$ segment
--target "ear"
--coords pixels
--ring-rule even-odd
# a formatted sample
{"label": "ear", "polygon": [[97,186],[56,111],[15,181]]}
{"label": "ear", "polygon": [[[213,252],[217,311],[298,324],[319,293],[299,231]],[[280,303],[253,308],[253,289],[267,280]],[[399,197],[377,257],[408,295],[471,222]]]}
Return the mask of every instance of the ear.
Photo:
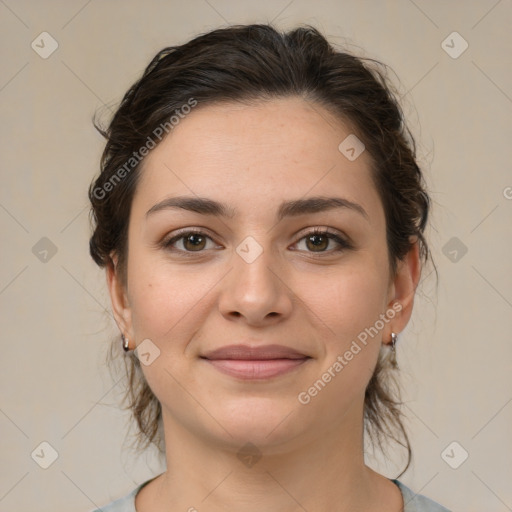
{"label": "ear", "polygon": [[397,301],[402,307],[396,314],[393,319],[388,322],[383,333],[383,342],[387,344],[391,343],[391,332],[399,333],[404,330],[408,323],[412,314],[415,292],[420,278],[421,270],[421,263],[419,251],[419,243],[417,238],[415,238],[412,247],[402,260],[398,261],[397,271],[395,276],[391,278],[389,293],[389,301],[386,308],[398,310]]}
{"label": "ear", "polygon": [[118,327],[121,333],[128,339],[130,348],[133,348],[135,343],[132,322],[132,315],[127,293],[123,284],[120,279],[117,267],[117,255],[111,255],[111,263],[107,265],[106,272],[106,278],[111,300],[113,314]]}

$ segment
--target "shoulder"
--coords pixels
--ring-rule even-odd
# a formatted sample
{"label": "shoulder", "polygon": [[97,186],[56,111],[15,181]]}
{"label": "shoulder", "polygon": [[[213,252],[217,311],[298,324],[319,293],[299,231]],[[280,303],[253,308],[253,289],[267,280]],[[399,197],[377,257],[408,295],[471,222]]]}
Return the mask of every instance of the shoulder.
{"label": "shoulder", "polygon": [[128,494],[110,503],[90,512],[136,512],[135,503],[135,497],[138,492],[149,481],[139,485]]}
{"label": "shoulder", "polygon": [[448,509],[427,497],[416,493],[401,482],[397,480],[392,480],[401,490],[404,501],[404,512],[450,512]]}

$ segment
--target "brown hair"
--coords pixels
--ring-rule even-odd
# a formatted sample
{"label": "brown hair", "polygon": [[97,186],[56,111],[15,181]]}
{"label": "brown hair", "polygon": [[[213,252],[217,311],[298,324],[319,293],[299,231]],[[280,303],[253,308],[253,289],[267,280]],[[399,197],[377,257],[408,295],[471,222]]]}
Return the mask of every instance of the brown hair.
{"label": "brown hair", "polygon": [[[90,255],[101,268],[113,264],[112,253],[119,257],[116,270],[122,282],[126,285],[127,236],[131,205],[139,175],[140,160],[133,158],[151,140],[155,145],[159,126],[172,129],[171,116],[176,116],[191,99],[201,106],[221,102],[246,102],[298,95],[323,107],[343,121],[348,121],[372,158],[372,177],[385,211],[387,242],[391,275],[395,274],[398,263],[418,241],[422,260],[427,261],[431,255],[424,237],[430,204],[421,171],[416,162],[415,141],[404,121],[404,116],[386,74],[387,66],[373,59],[360,57],[335,49],[316,28],[306,25],[282,34],[269,24],[234,25],[202,34],[182,45],[165,48],[156,54],[140,78],[126,92],[108,127],[104,130],[94,121],[95,126],[107,140],[101,160],[101,173],[89,188],[93,231],[90,241]],[[408,450],[407,469],[411,460],[411,448],[402,420],[400,393],[391,367],[380,357],[366,390],[364,405],[365,429],[382,450],[381,436],[395,440]],[[137,443],[144,448],[153,443],[163,452],[161,405],[146,382],[137,357],[124,357],[128,385],[125,396],[138,426]],[[120,343],[117,337],[111,348],[110,357],[115,360],[120,354]]]}

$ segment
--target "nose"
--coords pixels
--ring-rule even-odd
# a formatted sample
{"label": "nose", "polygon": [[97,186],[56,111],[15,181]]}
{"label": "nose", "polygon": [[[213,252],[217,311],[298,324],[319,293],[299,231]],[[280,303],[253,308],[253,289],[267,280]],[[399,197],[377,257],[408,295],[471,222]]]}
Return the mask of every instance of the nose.
{"label": "nose", "polygon": [[280,322],[291,314],[293,303],[293,292],[286,282],[286,275],[277,267],[276,258],[272,256],[270,249],[266,249],[254,260],[247,260],[234,251],[232,261],[233,267],[226,277],[219,299],[219,308],[221,313],[230,320],[238,318],[253,326],[262,326]]}

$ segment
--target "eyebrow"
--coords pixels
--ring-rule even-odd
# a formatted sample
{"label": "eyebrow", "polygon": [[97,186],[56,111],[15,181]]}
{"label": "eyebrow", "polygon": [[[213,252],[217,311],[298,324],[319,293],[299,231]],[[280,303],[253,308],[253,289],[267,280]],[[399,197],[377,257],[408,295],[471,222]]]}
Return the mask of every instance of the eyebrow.
{"label": "eyebrow", "polygon": [[[346,208],[354,211],[360,214],[369,221],[368,215],[364,208],[359,204],[343,198],[335,197],[316,196],[303,199],[291,200],[282,202],[277,213],[277,220],[279,221],[286,217],[303,215],[326,211],[339,208]],[[156,204],[147,211],[146,218],[151,215],[159,211],[171,209],[182,209],[204,215],[209,215],[218,216],[226,218],[233,218],[236,214],[236,210],[227,205],[208,198],[184,196],[176,196],[167,198]]]}

